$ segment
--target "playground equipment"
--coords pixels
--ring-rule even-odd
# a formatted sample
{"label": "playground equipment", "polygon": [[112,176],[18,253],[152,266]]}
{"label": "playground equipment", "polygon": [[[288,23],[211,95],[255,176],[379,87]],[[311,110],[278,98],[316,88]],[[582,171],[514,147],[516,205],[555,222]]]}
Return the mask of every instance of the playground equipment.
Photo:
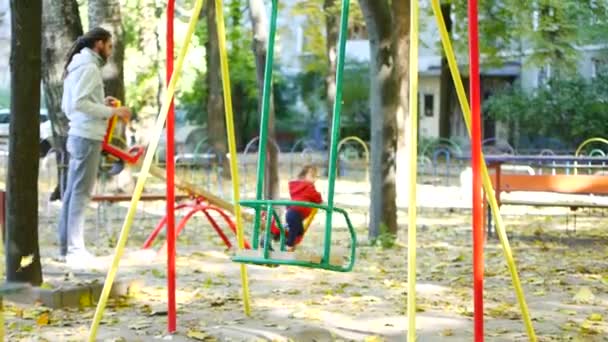
{"label": "playground equipment", "polygon": [[[135,146],[127,151],[123,150],[116,146],[112,145],[112,139],[119,120],[118,116],[114,115],[109,119],[107,132],[102,143],[102,150],[107,153],[119,160],[124,161],[130,164],[136,164],[145,151],[145,147],[141,146]],[[115,107],[121,107],[121,102],[116,100]]]}
{"label": "playground equipment", "polygon": [[[252,244],[252,249],[245,251],[240,250],[232,260],[241,263],[272,265],[288,265],[324,269],[333,271],[348,272],[354,267],[356,248],[356,235],[351,222],[345,210],[334,207],[334,193],[336,177],[336,164],[338,156],[338,146],[341,114],[342,94],[342,85],[350,1],[342,1],[336,75],[336,98],[334,105],[328,173],[328,196],[326,205],[286,200],[272,200],[262,199],[265,176],[265,165],[268,140],[268,123],[274,54],[274,47],[277,23],[278,0],[272,0],[271,5],[271,16],[265,70],[261,118],[260,122],[259,149],[256,195],[256,200],[241,201],[240,204],[255,210],[255,218],[253,223]],[[311,254],[303,257],[297,253],[286,253],[284,244],[285,230],[280,223],[275,207],[292,205],[320,209],[326,211],[324,247],[322,256]],[[349,230],[351,240],[349,262],[345,265],[331,256],[333,212],[341,213]],[[265,242],[263,248],[259,249],[259,241],[261,218],[264,211],[267,217],[274,218],[280,231],[281,239],[280,251],[270,252],[269,247],[271,236],[271,225],[272,219],[266,220],[265,235]]]}
{"label": "playground equipment", "polygon": [[[224,222],[236,236],[236,225],[229,215],[222,209],[210,204],[206,204],[207,200],[203,197],[199,197],[192,203],[179,204],[173,209],[177,212],[183,209],[191,209],[182,219],[177,226],[176,231],[176,238],[185,227],[190,218],[199,212],[203,213],[204,215],[225,244],[227,248],[233,248],[233,245],[228,237],[211,213],[215,212],[222,218]],[[158,224],[144,243],[142,249],[149,249],[160,232],[167,225],[167,217],[165,216]],[[168,242],[165,242],[162,248],[158,251],[158,255],[167,250]],[[245,242],[245,248],[250,248],[249,242]]]}
{"label": "playground equipment", "polygon": [[410,24],[409,85],[409,96],[410,110],[409,114],[411,127],[409,139],[410,155],[408,211],[408,259],[407,257],[408,277],[407,310],[408,322],[408,341],[416,342],[416,261],[417,195],[416,191],[417,181],[418,154],[418,139],[417,135],[418,127],[418,60],[419,56],[418,52],[419,46],[419,5],[417,0],[410,1]]}
{"label": "playground equipment", "polygon": [[[439,29],[442,43],[467,128],[474,141],[473,152],[475,156],[473,163],[477,165],[474,169],[474,184],[473,189],[476,209],[474,216],[476,234],[474,238],[474,267],[475,271],[474,288],[476,302],[474,314],[475,318],[475,341],[483,341],[483,304],[482,300],[483,268],[483,241],[481,201],[481,193],[480,180],[489,202],[493,214],[496,220],[497,231],[509,270],[528,336],[531,341],[537,340],[523,292],[504,225],[500,215],[499,208],[494,192],[489,173],[481,152],[480,126],[477,122],[474,128],[471,123],[472,116],[470,107],[475,107],[476,119],[479,119],[479,101],[473,101],[469,107],[466,94],[447,28],[442,14],[439,0],[432,0],[431,4]],[[472,69],[470,74],[471,88],[479,87],[477,20],[477,0],[469,0],[469,26],[472,30],[469,39],[469,43],[472,47],[470,55]],[[412,322],[415,311],[415,303],[408,301],[408,310],[412,304],[414,309],[409,310],[410,328],[416,324]],[[412,282],[411,277],[415,277],[415,272],[411,272],[408,281]],[[415,243],[409,245],[409,250],[415,250]],[[414,341],[414,336],[408,335],[410,341]],[[412,6],[417,6],[417,1],[412,1]]]}
{"label": "playground equipment", "polygon": [[343,147],[350,143],[354,143],[362,148],[363,152],[363,155],[365,163],[364,165],[365,169],[365,180],[369,179],[370,154],[368,145],[360,138],[356,136],[349,136],[342,139],[338,144],[337,150],[339,154]]}
{"label": "playground equipment", "polygon": [[[187,32],[174,70],[173,69],[173,28],[174,0],[169,0],[167,8],[167,23],[168,55],[171,57],[167,59],[169,80],[162,106],[151,135],[150,143],[144,157],[129,209],[125,218],[112,261],[96,310],[90,330],[88,341],[95,341],[103,313],[107,303],[112,285],[117,273],[120,260],[124,252],[129,232],[132,226],[138,202],[141,197],[148,175],[156,173],[165,176],[163,171],[151,167],[167,117],[169,122],[167,129],[167,153],[171,156],[167,160],[167,197],[168,285],[169,298],[168,305],[168,332],[174,332],[176,328],[175,285],[175,247],[174,186],[196,190],[194,186],[186,183],[179,184],[174,181],[173,148],[172,144],[173,138],[172,118],[170,111],[177,81],[183,68],[184,60],[202,8],[203,0],[197,0],[194,5]],[[216,15],[221,47],[224,51],[220,56],[223,61],[222,66],[222,76],[226,83],[227,69],[224,37],[222,3],[218,0],[216,4]],[[241,223],[240,207],[232,205],[204,191],[200,192],[209,202],[235,213],[238,227]],[[238,171],[236,167],[236,156],[235,149],[231,148],[231,169],[236,190],[234,199],[238,199]],[[241,269],[243,282],[245,310],[248,315],[249,305],[247,274],[244,265]],[[226,107],[227,115],[232,119],[230,103],[230,99],[226,97]],[[231,143],[234,142],[234,127],[226,128],[232,135]],[[242,235],[238,238],[240,248],[244,247]],[[224,87],[224,95],[229,96],[230,88]],[[232,120],[227,120],[228,126],[232,126]]]}

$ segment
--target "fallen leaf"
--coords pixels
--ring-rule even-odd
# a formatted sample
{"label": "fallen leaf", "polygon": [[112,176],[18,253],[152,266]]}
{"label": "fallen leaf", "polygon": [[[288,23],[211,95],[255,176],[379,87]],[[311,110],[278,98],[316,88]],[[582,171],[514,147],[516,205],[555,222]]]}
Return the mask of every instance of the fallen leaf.
{"label": "fallen leaf", "polygon": [[592,326],[592,323],[586,321],[581,324],[580,329],[581,334],[588,335],[595,335],[599,334],[599,332],[596,328]]}
{"label": "fallen leaf", "polygon": [[48,325],[50,320],[49,318],[49,314],[50,313],[46,312],[38,316],[36,322],[38,326],[44,326]]}
{"label": "fallen leaf", "polygon": [[152,269],[151,272],[154,277],[159,278],[164,278],[165,276],[164,272],[161,271],[157,269]]}
{"label": "fallen leaf", "polygon": [[22,257],[20,261],[20,266],[18,270],[18,272],[25,268],[26,268],[32,264],[34,260],[34,256],[32,253],[31,255],[25,256]]}
{"label": "fallen leaf", "polygon": [[364,340],[364,342],[382,342],[385,340],[380,337],[375,335],[371,336],[367,336]]}
{"label": "fallen leaf", "polygon": [[128,328],[132,330],[142,330],[148,328],[152,326],[151,322],[145,321],[142,320],[129,325]]}
{"label": "fallen leaf", "polygon": [[443,336],[452,336],[454,335],[454,331],[451,329],[443,329],[445,330],[441,331],[440,335]]}
{"label": "fallen leaf", "polygon": [[595,322],[599,322],[603,321],[603,316],[600,314],[596,313],[592,313],[587,319],[590,321]]}
{"label": "fallen leaf", "polygon": [[558,312],[571,316],[573,316],[577,314],[577,311],[573,310],[564,309],[560,309],[559,311],[558,309]]}
{"label": "fallen leaf", "polygon": [[55,287],[52,284],[44,282],[40,286],[41,289],[52,289]]}
{"label": "fallen leaf", "polygon": [[573,301],[580,304],[588,304],[592,303],[595,299],[595,295],[592,292],[588,287],[582,287],[573,298]]}
{"label": "fallen leaf", "polygon": [[82,307],[84,308],[93,306],[93,300],[92,296],[90,292],[85,292],[80,296],[79,301],[80,307]]}
{"label": "fallen leaf", "polygon": [[190,330],[187,334],[187,337],[197,340],[202,341],[207,341],[209,342],[216,341],[216,338],[203,331]]}

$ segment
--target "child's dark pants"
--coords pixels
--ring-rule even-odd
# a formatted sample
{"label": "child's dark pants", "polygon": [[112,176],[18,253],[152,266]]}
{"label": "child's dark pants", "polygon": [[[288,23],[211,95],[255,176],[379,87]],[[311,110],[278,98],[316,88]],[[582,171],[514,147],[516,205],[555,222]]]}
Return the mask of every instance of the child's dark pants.
{"label": "child's dark pants", "polygon": [[290,247],[294,247],[296,239],[304,234],[303,220],[300,213],[292,209],[288,209],[286,213],[286,218],[287,224],[289,228],[288,238],[286,244]]}

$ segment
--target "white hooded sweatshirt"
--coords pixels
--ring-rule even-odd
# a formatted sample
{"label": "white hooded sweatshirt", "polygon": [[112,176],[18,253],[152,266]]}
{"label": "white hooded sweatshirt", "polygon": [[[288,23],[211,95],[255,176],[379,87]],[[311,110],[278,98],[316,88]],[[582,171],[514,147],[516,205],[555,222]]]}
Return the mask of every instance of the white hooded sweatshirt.
{"label": "white hooded sweatshirt", "polygon": [[107,123],[113,112],[112,108],[104,105],[104,99],[105,97],[101,69],[103,62],[102,58],[94,51],[85,47],[82,51],[74,56],[67,69],[68,74],[64,81],[64,88],[62,100],[62,109],[69,120],[69,135],[76,136],[98,141],[102,141],[106,133]]}

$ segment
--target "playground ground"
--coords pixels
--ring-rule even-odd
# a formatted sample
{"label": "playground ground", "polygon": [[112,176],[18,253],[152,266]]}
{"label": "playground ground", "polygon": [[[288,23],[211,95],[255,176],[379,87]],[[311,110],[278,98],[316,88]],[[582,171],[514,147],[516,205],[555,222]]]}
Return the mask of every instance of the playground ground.
{"label": "playground ground", "polygon": [[[405,341],[407,281],[407,228],[407,211],[402,208],[399,213],[400,232],[396,247],[388,248],[369,246],[365,229],[368,195],[365,191],[368,185],[361,182],[339,183],[336,201],[352,208],[350,213],[360,238],[357,263],[353,272],[344,274],[290,267],[271,268],[248,266],[252,301],[252,318],[243,315],[239,267],[230,261],[223,245],[207,223],[196,217],[178,241],[178,333],[170,337],[166,336],[166,292],[163,260],[120,268],[119,279],[142,279],[143,285],[138,293],[126,299],[111,302],[105,313],[99,336],[101,341],[287,341]],[[553,216],[531,215],[550,212],[520,207],[507,209],[506,220],[515,257],[539,341],[605,341],[608,334],[608,237],[606,219],[596,214],[579,213],[575,233],[571,216],[566,224],[566,210],[552,210]],[[420,341],[471,341],[473,332],[472,313],[471,260],[472,255],[469,202],[455,186],[450,188],[424,185],[419,188],[421,203],[418,226],[418,333]],[[507,267],[498,240],[490,239],[486,247],[485,319],[487,341],[528,341],[519,312]],[[6,316],[9,341],[82,341],[86,338],[95,308],[52,310],[42,307],[8,304]],[[90,279],[94,274],[73,274],[51,259],[56,252],[54,218],[59,208],[59,203],[46,204],[41,214],[40,241],[46,280],[52,287]],[[95,229],[96,208],[90,210],[89,235],[96,244],[90,248],[98,255],[110,255],[113,249],[113,239],[107,234],[119,231],[128,202],[104,208],[116,218],[105,223],[106,229]],[[137,250],[162,214],[163,202],[144,207],[147,219],[136,219],[128,245],[130,250]],[[314,249],[322,244],[322,216],[316,219],[303,248]],[[339,246],[346,238],[346,229],[339,219],[334,229],[334,242]],[[99,273],[96,277],[102,282],[105,274]]]}

